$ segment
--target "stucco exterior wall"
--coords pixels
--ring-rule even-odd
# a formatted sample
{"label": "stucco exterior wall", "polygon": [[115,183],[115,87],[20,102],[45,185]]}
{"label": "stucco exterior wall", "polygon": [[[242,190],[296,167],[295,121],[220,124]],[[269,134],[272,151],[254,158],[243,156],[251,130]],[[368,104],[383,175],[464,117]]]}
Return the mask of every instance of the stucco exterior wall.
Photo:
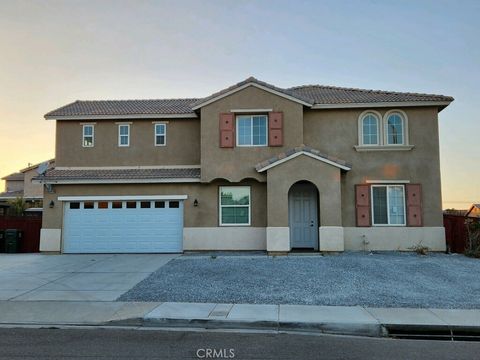
{"label": "stucco exterior wall", "polygon": [[[45,192],[44,204],[49,204],[52,199],[55,204],[54,208],[45,207],[43,215],[42,228],[47,229],[62,229],[63,208],[62,202],[58,201],[59,196],[118,195],[189,195],[184,204],[184,227],[217,227],[219,223],[219,186],[232,185],[226,182],[217,181],[210,184],[124,184],[102,185],[54,185],[54,193]],[[251,185],[251,227],[266,227],[267,222],[266,201],[266,184],[253,180],[234,185]],[[199,207],[193,207],[194,199],[198,199]]]}
{"label": "stucco exterior wall", "polygon": [[5,183],[5,191],[18,191],[23,190],[24,186],[24,181],[22,180],[6,180]]}
{"label": "stucco exterior wall", "polygon": [[[130,126],[130,147],[118,147],[118,127],[117,122],[130,122],[122,120],[102,120],[94,121],[95,140],[94,147],[88,148],[82,146],[82,125],[90,121],[56,121],[56,167],[63,167],[138,166],[183,165],[200,165],[200,119],[193,119],[171,119],[167,121],[151,119],[141,120],[132,120]],[[154,122],[167,122],[167,133],[166,146],[154,146]]]}
{"label": "stucco exterior wall", "polygon": [[319,193],[319,226],[342,226],[341,205],[341,196],[340,169],[303,155],[281,164],[268,170],[267,200],[268,204],[268,227],[289,227],[288,212],[288,193],[292,185],[299,181],[305,180],[309,181],[315,185]]}
{"label": "stucco exterior wall", "polygon": [[[303,142],[303,106],[294,102],[254,87],[249,87],[206,106],[201,109],[201,154],[202,180],[207,182],[217,178],[223,178],[233,182],[239,181],[245,178],[254,178],[265,182],[265,176],[257,172],[254,168],[256,164],[273,156],[287,149],[295,147]],[[219,148],[219,113],[229,112],[233,109],[273,109],[273,111],[280,111],[284,112],[283,123],[283,129],[284,138],[283,147],[245,147]]]}
{"label": "stucco exterior wall", "polygon": [[[409,143],[415,147],[409,151],[376,151],[358,152],[354,149],[354,145],[358,145],[358,117],[365,109],[324,110],[320,111],[306,110],[304,114],[304,134],[305,144],[329,154],[345,160],[353,165],[351,170],[342,177],[342,222],[345,227],[355,227],[355,184],[363,183],[367,180],[408,180],[412,183],[422,183],[423,209],[423,218],[424,226],[439,227],[443,226],[441,202],[441,190],[439,157],[438,114],[436,108],[402,108],[408,117]],[[373,109],[383,114],[390,109],[379,109]]]}
{"label": "stucco exterior wall", "polygon": [[43,185],[41,184],[36,183],[32,183],[32,178],[38,176],[37,169],[31,169],[33,170],[29,170],[24,173],[24,198],[42,198],[43,196]]}

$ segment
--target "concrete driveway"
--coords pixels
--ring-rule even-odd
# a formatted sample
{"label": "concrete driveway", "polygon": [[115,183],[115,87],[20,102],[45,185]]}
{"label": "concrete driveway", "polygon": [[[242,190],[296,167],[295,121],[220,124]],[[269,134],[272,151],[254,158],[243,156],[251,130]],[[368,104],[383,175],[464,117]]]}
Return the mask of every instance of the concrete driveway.
{"label": "concrete driveway", "polygon": [[0,300],[20,301],[24,300],[103,301],[113,301],[162,266],[179,255],[150,254],[108,255],[52,255],[30,254],[0,254]]}

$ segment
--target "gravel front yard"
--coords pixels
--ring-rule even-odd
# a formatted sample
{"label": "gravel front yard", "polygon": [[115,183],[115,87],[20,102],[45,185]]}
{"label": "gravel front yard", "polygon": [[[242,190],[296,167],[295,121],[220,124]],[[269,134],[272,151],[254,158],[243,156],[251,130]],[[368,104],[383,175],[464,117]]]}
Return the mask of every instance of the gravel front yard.
{"label": "gravel front yard", "polygon": [[480,260],[467,258],[461,255],[430,254],[424,257],[413,253],[344,253],[339,255],[271,257],[263,256],[220,256],[216,258],[200,256],[183,256],[169,262],[120,297],[118,301],[150,301],[236,303],[332,305],[382,307],[480,308]]}

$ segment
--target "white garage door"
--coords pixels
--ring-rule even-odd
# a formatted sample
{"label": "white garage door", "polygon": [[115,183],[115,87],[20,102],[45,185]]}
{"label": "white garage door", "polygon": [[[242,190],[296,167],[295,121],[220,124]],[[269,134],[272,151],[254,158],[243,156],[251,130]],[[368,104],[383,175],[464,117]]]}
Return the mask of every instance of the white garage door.
{"label": "white garage door", "polygon": [[124,201],[107,200],[103,201],[70,201],[64,203],[64,226],[63,253],[171,253],[182,252],[183,230],[183,201],[177,200],[160,200]]}

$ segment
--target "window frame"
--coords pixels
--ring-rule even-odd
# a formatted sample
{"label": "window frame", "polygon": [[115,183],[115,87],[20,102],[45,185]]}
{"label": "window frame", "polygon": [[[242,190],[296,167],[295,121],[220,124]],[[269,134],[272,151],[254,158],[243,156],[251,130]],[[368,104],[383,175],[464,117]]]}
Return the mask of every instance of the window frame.
{"label": "window frame", "polygon": [[[408,137],[408,122],[406,114],[403,111],[396,109],[393,110],[390,110],[386,112],[383,118],[383,134],[384,132],[383,139],[384,145],[389,147],[391,146],[395,147],[396,146],[409,146]],[[398,115],[402,121],[402,143],[396,144],[388,144],[388,118],[393,115]]]}
{"label": "window frame", "polygon": [[[251,186],[241,185],[237,186],[225,185],[223,186],[219,186],[218,196],[219,220],[219,226],[224,227],[233,227],[237,226],[238,227],[251,226],[251,211],[252,203]],[[249,196],[249,205],[222,205],[221,201],[222,199],[222,188],[248,188]],[[243,224],[239,224],[223,223],[222,220],[222,208],[227,207],[248,207],[248,223]]]}
{"label": "window frame", "polygon": [[[94,124],[82,124],[82,147],[86,148],[90,148],[94,147],[95,141],[95,129]],[[90,145],[85,145],[85,138],[87,137],[91,137],[92,139],[92,144]],[[87,127],[91,127],[92,129],[92,135],[85,135],[85,130]]]}
{"label": "window frame", "polygon": [[[154,145],[157,147],[162,147],[167,145],[167,124],[165,123],[154,123]],[[158,144],[157,141],[157,136],[164,136],[164,143],[162,144]],[[163,134],[157,134],[157,126],[161,126],[159,125],[163,126],[164,131]]]}
{"label": "window frame", "polygon": [[[373,184],[370,186],[371,210],[371,222],[372,226],[379,227],[407,227],[406,208],[406,195],[405,184]],[[388,187],[403,187],[403,216],[404,220],[403,224],[390,224],[390,201],[388,193]],[[387,224],[376,224],[374,216],[374,204],[373,189],[381,187],[386,188],[387,214]]]}
{"label": "window frame", "polygon": [[[130,124],[118,124],[118,147],[129,147],[130,145]],[[119,129],[126,126],[128,130],[128,133],[125,135],[126,134],[121,134],[121,130]],[[127,137],[127,144],[122,144],[121,141],[122,136],[128,136]]]}
{"label": "window frame", "polygon": [[[361,146],[369,147],[370,146],[374,147],[377,146],[382,146],[383,144],[383,137],[381,133],[383,127],[382,122],[382,118],[381,114],[376,111],[372,110],[368,110],[363,112],[362,112],[359,117],[358,124],[358,130],[359,128],[358,135],[358,144]],[[372,115],[376,118],[377,122],[377,143],[375,144],[365,144],[364,141],[363,122],[366,116],[369,116],[367,115]]]}
{"label": "window frame", "polygon": [[[238,147],[268,147],[269,145],[269,131],[268,120],[269,122],[268,114],[237,114],[235,117],[235,128],[236,134],[235,139],[237,148]],[[265,144],[260,144],[254,145],[253,142],[253,118],[256,116],[261,116],[266,118],[265,125],[266,131],[265,140]],[[239,117],[250,117],[251,127],[251,133],[250,135],[252,144],[245,144],[243,145],[239,144]]]}

